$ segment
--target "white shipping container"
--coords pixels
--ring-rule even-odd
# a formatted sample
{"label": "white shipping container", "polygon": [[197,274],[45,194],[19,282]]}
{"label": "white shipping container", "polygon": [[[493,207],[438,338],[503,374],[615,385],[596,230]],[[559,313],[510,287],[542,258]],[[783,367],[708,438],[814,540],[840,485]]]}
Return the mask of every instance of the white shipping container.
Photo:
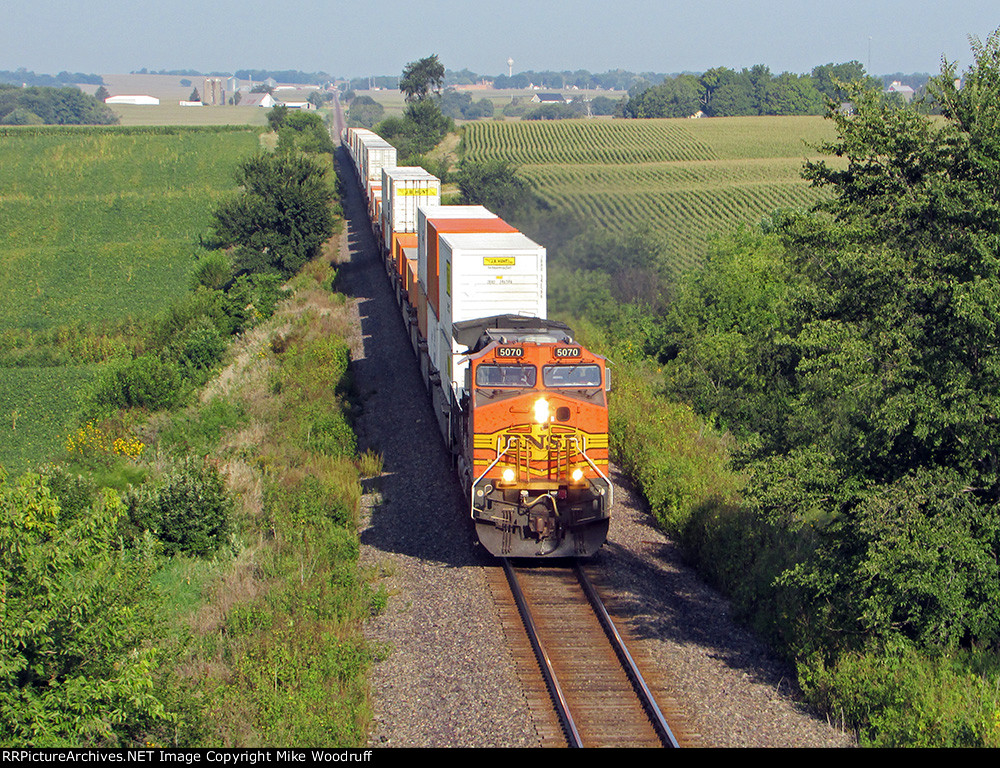
{"label": "white shipping container", "polygon": [[451,329],[453,323],[505,314],[515,314],[546,318],[546,249],[521,233],[464,234],[440,234],[439,239],[440,311],[439,319],[442,335],[447,341],[439,346],[434,364],[442,373],[442,379],[451,379],[445,393],[452,398],[452,388],[457,392],[464,387],[464,372],[468,362],[462,360],[465,349],[452,339]]}
{"label": "white shipping container", "polygon": [[383,228],[386,249],[392,249],[392,233],[416,233],[417,210],[420,205],[440,205],[440,180],[422,168],[397,167],[392,169],[383,169]]}
{"label": "white shipping container", "polygon": [[362,164],[362,142],[367,138],[380,138],[373,132],[367,129],[359,128],[349,128],[349,150],[357,173],[361,178]]}
{"label": "white shipping container", "polygon": [[383,168],[396,168],[397,156],[396,148],[380,138],[378,141],[372,141],[366,144],[365,178],[368,185],[381,183]]}

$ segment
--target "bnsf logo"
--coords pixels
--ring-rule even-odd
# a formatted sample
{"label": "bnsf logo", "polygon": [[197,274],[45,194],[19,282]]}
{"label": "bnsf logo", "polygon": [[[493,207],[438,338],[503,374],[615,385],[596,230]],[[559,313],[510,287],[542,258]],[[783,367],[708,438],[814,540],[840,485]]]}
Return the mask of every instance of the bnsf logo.
{"label": "bnsf logo", "polygon": [[506,358],[518,358],[523,357],[524,353],[523,348],[513,348],[501,347],[496,350],[497,357]]}
{"label": "bnsf logo", "polygon": [[572,347],[574,348],[557,348],[553,351],[556,358],[573,358],[580,357],[581,353],[580,348]]}

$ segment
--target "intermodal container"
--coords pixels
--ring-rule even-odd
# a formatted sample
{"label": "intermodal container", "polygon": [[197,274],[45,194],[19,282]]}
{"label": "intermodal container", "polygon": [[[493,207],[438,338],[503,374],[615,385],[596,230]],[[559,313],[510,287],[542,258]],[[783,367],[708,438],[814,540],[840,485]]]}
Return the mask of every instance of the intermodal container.
{"label": "intermodal container", "polygon": [[495,233],[445,233],[438,236],[440,273],[439,278],[440,310],[437,314],[440,334],[435,365],[450,385],[444,388],[450,398],[464,387],[465,351],[451,336],[452,323],[495,315],[516,314],[546,318],[546,249],[518,231]]}
{"label": "intermodal container", "polygon": [[393,169],[383,169],[382,192],[383,201],[382,218],[386,250],[392,254],[392,233],[416,233],[418,207],[422,205],[440,205],[440,179],[421,168],[405,168],[397,167]]}

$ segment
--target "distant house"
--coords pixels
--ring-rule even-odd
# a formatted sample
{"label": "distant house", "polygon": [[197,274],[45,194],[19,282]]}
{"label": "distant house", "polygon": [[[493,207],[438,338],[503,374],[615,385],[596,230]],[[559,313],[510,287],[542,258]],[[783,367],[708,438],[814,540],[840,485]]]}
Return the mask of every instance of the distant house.
{"label": "distant house", "polygon": [[264,92],[259,93],[248,93],[243,96],[239,102],[239,106],[243,106],[271,108],[278,104],[271,94]]}
{"label": "distant house", "polygon": [[108,97],[105,101],[106,104],[150,105],[159,105],[159,99],[148,95],[117,95]]}
{"label": "distant house", "polygon": [[289,109],[315,110],[316,106],[312,102],[306,101],[287,101],[281,103]]}
{"label": "distant house", "polygon": [[887,89],[887,93],[897,93],[901,95],[905,102],[910,102],[913,98],[915,94],[914,90],[909,86],[903,84],[898,81],[894,81]]}
{"label": "distant house", "polygon": [[553,104],[563,104],[568,102],[560,93],[535,93],[531,99],[532,103]]}

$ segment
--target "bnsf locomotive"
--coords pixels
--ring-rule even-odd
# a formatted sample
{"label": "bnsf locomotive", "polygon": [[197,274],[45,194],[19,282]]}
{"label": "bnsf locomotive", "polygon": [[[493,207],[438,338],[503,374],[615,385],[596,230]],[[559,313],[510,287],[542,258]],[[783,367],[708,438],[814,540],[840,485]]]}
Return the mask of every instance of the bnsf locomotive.
{"label": "bnsf locomotive", "polygon": [[574,557],[594,555],[607,537],[613,493],[608,470],[608,427],[607,394],[610,388],[606,360],[575,343],[567,325],[546,319],[545,250],[482,206],[440,206],[440,181],[422,169],[395,167],[395,150],[371,131],[350,128],[344,137],[366,198],[373,226],[442,433],[451,450],[468,497],[479,540],[494,555],[508,557]]}

